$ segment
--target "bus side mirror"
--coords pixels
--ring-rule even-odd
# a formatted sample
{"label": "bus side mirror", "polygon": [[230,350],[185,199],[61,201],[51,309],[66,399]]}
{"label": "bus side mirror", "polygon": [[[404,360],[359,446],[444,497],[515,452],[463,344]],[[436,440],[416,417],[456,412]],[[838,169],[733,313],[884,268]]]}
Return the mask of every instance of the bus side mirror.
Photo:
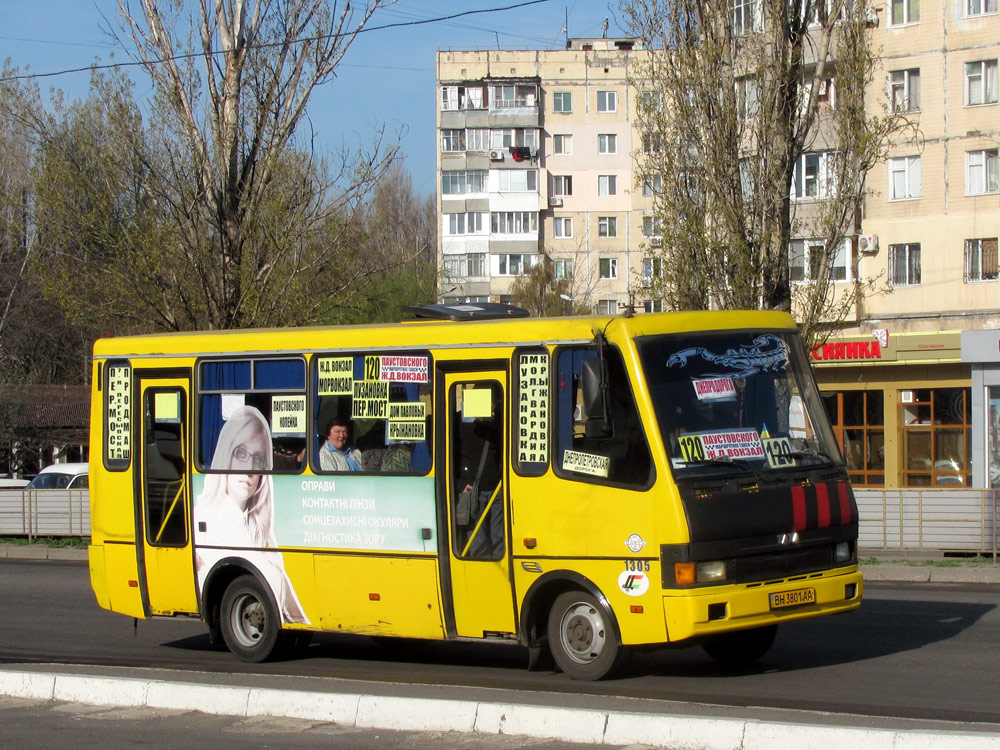
{"label": "bus side mirror", "polygon": [[603,363],[600,358],[589,358],[582,361],[582,385],[584,408],[587,416],[586,433],[587,438],[603,438],[610,437],[612,433],[610,421],[608,418],[607,385],[603,375]]}

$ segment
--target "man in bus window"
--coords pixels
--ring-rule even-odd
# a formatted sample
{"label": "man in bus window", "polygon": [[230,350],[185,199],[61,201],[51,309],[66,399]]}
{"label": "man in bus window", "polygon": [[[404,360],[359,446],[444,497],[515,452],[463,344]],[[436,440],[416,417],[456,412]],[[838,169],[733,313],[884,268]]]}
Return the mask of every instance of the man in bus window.
{"label": "man in bus window", "polygon": [[328,421],[325,432],[326,440],[320,451],[320,465],[322,470],[343,472],[363,470],[363,453],[350,445],[350,421],[342,417],[334,417]]}

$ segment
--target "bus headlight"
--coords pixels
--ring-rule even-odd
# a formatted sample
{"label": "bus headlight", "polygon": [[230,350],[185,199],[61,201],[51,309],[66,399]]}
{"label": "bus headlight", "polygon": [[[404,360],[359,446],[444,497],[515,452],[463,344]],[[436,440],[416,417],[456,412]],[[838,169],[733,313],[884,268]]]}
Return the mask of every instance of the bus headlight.
{"label": "bus headlight", "polygon": [[701,583],[725,581],[726,577],[726,563],[723,561],[709,561],[707,562],[699,562],[696,566],[696,581]]}
{"label": "bus headlight", "polygon": [[849,542],[841,542],[836,545],[834,551],[834,563],[845,563],[850,562],[852,558],[851,543]]}

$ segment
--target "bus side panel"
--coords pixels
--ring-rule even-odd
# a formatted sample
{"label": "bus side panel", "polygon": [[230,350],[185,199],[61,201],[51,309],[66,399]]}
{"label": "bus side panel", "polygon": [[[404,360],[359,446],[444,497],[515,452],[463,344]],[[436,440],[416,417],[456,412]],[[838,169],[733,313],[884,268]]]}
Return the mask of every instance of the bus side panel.
{"label": "bus side panel", "polygon": [[91,584],[100,606],[113,611],[139,618],[145,618],[138,582],[139,578],[137,566],[135,546],[130,544],[112,544],[108,545],[91,545],[88,550],[90,565]]}
{"label": "bus side panel", "polygon": [[[319,614],[319,623],[323,630],[371,635],[386,635],[430,639],[444,639],[438,566],[436,558],[398,558],[337,555],[316,555],[314,561],[316,584],[316,604]],[[307,604],[306,608],[310,615],[313,611]]]}

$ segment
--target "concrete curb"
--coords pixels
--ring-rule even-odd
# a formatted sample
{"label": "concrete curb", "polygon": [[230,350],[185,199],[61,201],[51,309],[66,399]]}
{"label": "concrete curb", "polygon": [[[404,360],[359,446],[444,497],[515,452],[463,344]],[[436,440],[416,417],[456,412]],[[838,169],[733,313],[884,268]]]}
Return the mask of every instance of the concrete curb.
{"label": "concrete curb", "polygon": [[794,747],[804,750],[864,749],[869,750],[989,750],[1000,748],[1000,733],[936,730],[910,730],[802,724],[747,719],[637,713],[479,701],[331,693],[99,676],[0,670],[0,694],[18,698],[64,701],[106,706],[165,708],[239,717],[271,716],[328,722],[347,727],[408,731],[452,731],[491,735],[520,735],[571,742],[624,746],[642,745],[680,750],[769,750],[775,747]]}

